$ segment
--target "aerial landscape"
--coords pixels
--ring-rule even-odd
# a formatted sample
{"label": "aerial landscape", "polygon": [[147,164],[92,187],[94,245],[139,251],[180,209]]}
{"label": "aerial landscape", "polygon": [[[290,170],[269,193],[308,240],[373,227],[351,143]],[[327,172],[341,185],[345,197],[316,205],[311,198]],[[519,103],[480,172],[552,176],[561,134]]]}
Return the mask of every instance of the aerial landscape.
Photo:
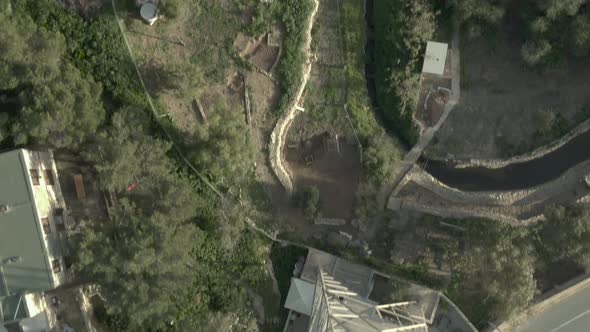
{"label": "aerial landscape", "polygon": [[590,332],[590,0],[0,0],[0,332],[221,331],[249,332],[358,331],[509,332]]}

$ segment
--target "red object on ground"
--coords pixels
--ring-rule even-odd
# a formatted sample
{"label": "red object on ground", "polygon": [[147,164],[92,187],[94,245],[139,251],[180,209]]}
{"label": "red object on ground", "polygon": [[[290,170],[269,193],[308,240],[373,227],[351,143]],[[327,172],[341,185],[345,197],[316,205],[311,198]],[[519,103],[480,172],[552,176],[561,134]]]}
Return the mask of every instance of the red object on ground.
{"label": "red object on ground", "polygon": [[138,183],[137,182],[133,182],[132,184],[128,186],[127,191],[129,192],[133,190],[133,189],[137,187]]}

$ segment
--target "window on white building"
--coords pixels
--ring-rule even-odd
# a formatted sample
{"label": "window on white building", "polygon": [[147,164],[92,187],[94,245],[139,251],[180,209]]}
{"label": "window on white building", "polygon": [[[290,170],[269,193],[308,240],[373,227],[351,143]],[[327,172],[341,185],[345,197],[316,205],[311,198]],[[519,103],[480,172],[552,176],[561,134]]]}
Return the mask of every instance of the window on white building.
{"label": "window on white building", "polygon": [[45,234],[47,234],[51,233],[51,227],[50,229],[49,219],[46,217],[41,219],[42,226]]}
{"label": "window on white building", "polygon": [[58,208],[54,210],[54,220],[56,225],[56,229],[59,231],[65,231],[65,224],[64,209],[62,208]]}
{"label": "window on white building", "polygon": [[48,169],[44,170],[44,171],[46,183],[48,185],[52,185],[56,184],[54,182],[53,172],[52,169]]}
{"label": "window on white building", "polygon": [[30,169],[30,176],[32,180],[33,185],[37,185],[36,186],[40,184],[40,177],[39,173],[37,169]]}
{"label": "window on white building", "polygon": [[52,268],[54,273],[58,273],[61,272],[61,265],[58,259],[54,259],[52,262]]}

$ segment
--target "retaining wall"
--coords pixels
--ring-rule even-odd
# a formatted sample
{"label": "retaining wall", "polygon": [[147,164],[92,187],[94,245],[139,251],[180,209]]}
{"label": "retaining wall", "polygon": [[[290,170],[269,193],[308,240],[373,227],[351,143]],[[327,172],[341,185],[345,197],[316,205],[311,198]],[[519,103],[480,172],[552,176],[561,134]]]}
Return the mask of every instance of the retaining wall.
{"label": "retaining wall", "polygon": [[577,136],[589,130],[590,130],[590,120],[586,120],[579,125],[567,134],[561,138],[546,145],[536,149],[532,152],[506,159],[469,159],[462,161],[456,161],[452,159],[442,159],[445,161],[452,162],[456,162],[455,168],[482,167],[493,169],[501,168],[512,164],[524,162],[539,158],[558,149]]}
{"label": "retaining wall", "polygon": [[269,147],[269,156],[271,164],[271,168],[289,195],[291,195],[293,191],[292,175],[284,158],[283,154],[283,150],[289,129],[298,112],[297,107],[299,101],[303,93],[310,75],[312,63],[311,62],[311,32],[317,15],[319,4],[319,0],[313,0],[314,7],[311,14],[309,23],[307,24],[306,39],[304,50],[306,54],[306,63],[302,69],[303,73],[301,83],[297,90],[294,98],[290,100],[285,111],[278,120],[272,132]]}

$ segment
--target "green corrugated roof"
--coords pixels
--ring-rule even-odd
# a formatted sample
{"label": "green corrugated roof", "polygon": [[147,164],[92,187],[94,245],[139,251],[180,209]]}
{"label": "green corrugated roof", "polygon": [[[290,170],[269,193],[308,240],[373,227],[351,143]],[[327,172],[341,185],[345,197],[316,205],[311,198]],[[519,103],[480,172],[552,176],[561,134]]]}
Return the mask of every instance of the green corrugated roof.
{"label": "green corrugated roof", "polygon": [[0,264],[7,258],[17,256],[22,258],[17,262],[0,265],[0,297],[27,291],[42,291],[52,289],[53,285],[51,274],[46,257],[45,248],[42,241],[42,231],[36,221],[33,199],[30,188],[28,171],[25,166],[23,156],[23,150],[16,150],[0,154],[0,204],[9,205],[9,212],[0,213]]}

